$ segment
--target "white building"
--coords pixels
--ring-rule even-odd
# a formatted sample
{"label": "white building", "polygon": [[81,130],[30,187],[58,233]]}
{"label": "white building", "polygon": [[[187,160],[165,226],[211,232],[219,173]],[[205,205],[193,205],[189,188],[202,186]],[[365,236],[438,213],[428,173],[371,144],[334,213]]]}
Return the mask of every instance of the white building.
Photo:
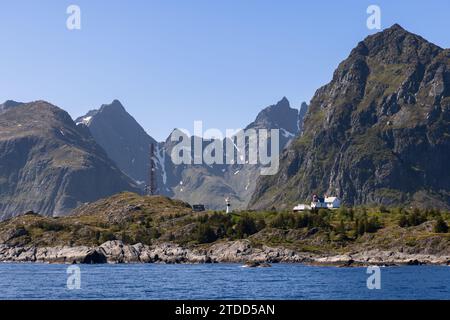
{"label": "white building", "polygon": [[313,195],[312,201],[310,206],[305,204],[299,204],[293,208],[294,213],[295,212],[322,208],[332,209],[336,209],[340,207],[341,202],[339,198],[337,197],[329,197],[325,196],[324,198],[318,197],[317,195]]}
{"label": "white building", "polygon": [[311,206],[304,204],[299,204],[293,208],[293,211],[296,212],[308,210],[311,210]]}
{"label": "white building", "polygon": [[329,209],[335,209],[340,208],[340,206],[341,202],[339,198],[335,197],[325,197],[325,203]]}

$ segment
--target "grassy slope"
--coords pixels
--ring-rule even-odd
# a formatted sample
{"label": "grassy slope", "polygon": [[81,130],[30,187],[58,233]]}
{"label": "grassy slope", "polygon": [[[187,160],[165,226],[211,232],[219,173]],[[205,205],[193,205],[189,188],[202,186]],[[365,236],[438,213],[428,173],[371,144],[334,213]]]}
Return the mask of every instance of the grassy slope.
{"label": "grassy slope", "polygon": [[[53,246],[60,245],[80,245],[95,246],[109,240],[118,239],[130,244],[138,243],[151,244],[163,241],[170,241],[186,245],[205,245],[212,242],[247,238],[256,246],[266,245],[287,247],[301,251],[320,253],[340,253],[372,249],[395,250],[403,250],[411,253],[450,254],[450,233],[435,233],[433,227],[436,219],[440,215],[449,222],[450,215],[446,213],[431,212],[415,212],[421,217],[417,226],[401,227],[397,224],[401,216],[411,219],[414,215],[412,210],[407,213],[400,209],[359,208],[352,210],[345,209],[334,211],[322,210],[318,213],[302,214],[267,212],[241,212],[230,215],[219,212],[194,213],[186,203],[159,196],[144,197],[131,193],[122,193],[79,208],[70,217],[50,218],[34,214],[30,214],[8,220],[0,223],[0,243],[15,245]],[[357,220],[360,224],[367,220],[377,225],[374,230],[360,229],[358,235]]]}

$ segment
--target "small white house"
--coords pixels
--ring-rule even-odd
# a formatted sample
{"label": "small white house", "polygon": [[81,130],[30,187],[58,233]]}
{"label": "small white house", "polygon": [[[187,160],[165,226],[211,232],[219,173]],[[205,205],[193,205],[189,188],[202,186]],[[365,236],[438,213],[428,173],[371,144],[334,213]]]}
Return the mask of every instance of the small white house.
{"label": "small white house", "polygon": [[304,204],[299,204],[293,208],[293,211],[296,212],[308,210],[311,210],[311,206]]}
{"label": "small white house", "polygon": [[324,198],[313,195],[311,205],[301,204],[299,204],[293,208],[294,213],[295,212],[302,211],[314,209],[324,208],[331,209],[336,209],[340,207],[341,202],[339,198],[337,197],[329,197],[325,196]]}
{"label": "small white house", "polygon": [[325,197],[325,203],[327,207],[327,208],[331,209],[335,209],[340,208],[340,206],[341,202],[339,198],[335,197]]}

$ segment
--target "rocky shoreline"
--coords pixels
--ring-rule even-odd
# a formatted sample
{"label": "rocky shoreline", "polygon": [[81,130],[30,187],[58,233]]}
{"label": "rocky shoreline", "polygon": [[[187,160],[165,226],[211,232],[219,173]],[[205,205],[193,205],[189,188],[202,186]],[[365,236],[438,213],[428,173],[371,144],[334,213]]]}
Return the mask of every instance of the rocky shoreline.
{"label": "rocky shoreline", "polygon": [[414,254],[399,252],[376,250],[370,250],[345,254],[319,254],[304,252],[300,252],[280,247],[253,247],[249,240],[244,240],[216,243],[206,248],[196,247],[190,248],[171,243],[162,243],[150,246],[141,244],[129,245],[125,244],[120,241],[116,240],[106,242],[97,247],[78,246],[74,247],[63,246],[59,247],[13,247],[6,245],[0,245],[0,263],[49,263],[72,264],[131,263],[163,263],[170,264],[183,263],[187,264],[208,263],[301,263],[309,265],[334,266],[357,266],[378,265],[383,266],[432,264],[433,265],[450,265],[450,256],[445,255],[441,256],[426,254]]}

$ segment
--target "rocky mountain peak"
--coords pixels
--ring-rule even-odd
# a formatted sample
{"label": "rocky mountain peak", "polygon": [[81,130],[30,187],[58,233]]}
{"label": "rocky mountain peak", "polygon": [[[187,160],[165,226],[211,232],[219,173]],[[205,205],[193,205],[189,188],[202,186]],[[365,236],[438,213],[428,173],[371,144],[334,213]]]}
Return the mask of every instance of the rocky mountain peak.
{"label": "rocky mountain peak", "polygon": [[260,128],[265,129],[282,129],[293,135],[296,135],[298,131],[298,110],[291,107],[289,102],[287,98],[283,97],[280,101],[273,105],[267,107],[260,112],[259,113],[256,118],[255,121],[248,125],[246,129],[252,128],[256,129]]}
{"label": "rocky mountain peak", "polygon": [[75,129],[75,126],[70,116],[67,112],[52,104],[46,101],[39,100],[32,102],[15,104],[15,106],[6,110],[2,115],[4,119],[8,119],[14,123],[17,122],[18,126],[15,131],[19,132],[31,128],[37,128],[41,125],[44,125],[42,129],[48,130],[57,128],[61,126],[66,126]]}
{"label": "rocky mountain peak", "polygon": [[109,104],[104,104],[100,107],[99,112],[102,113],[113,113],[122,114],[127,113],[127,111],[119,100],[115,99]]}
{"label": "rocky mountain peak", "polygon": [[284,96],[283,97],[280,101],[277,102],[276,106],[281,108],[283,107],[285,108],[290,107],[290,103],[288,99]]}
{"label": "rocky mountain peak", "polygon": [[103,148],[111,159],[117,164],[119,168],[129,176],[140,183],[144,183],[144,177],[148,176],[149,146],[152,143],[156,144],[155,140],[149,136],[136,120],[126,110],[119,100],[115,100],[111,103],[102,105],[98,110],[93,110],[76,120],[76,122],[85,124],[98,144]]}
{"label": "rocky mountain peak", "polygon": [[106,117],[127,118],[131,117],[126,110],[119,100],[115,99],[109,104],[104,104],[98,109],[94,109],[89,111],[83,116],[76,119],[75,121],[77,124],[81,123],[85,125],[89,126],[94,118],[98,120],[100,118]]}
{"label": "rocky mountain peak", "polygon": [[377,60],[382,60],[386,63],[419,63],[424,64],[429,62],[431,58],[437,55],[442,49],[419,36],[404,29],[398,24],[394,24],[393,26],[375,34],[369,36],[357,45],[349,57],[362,56]]}

